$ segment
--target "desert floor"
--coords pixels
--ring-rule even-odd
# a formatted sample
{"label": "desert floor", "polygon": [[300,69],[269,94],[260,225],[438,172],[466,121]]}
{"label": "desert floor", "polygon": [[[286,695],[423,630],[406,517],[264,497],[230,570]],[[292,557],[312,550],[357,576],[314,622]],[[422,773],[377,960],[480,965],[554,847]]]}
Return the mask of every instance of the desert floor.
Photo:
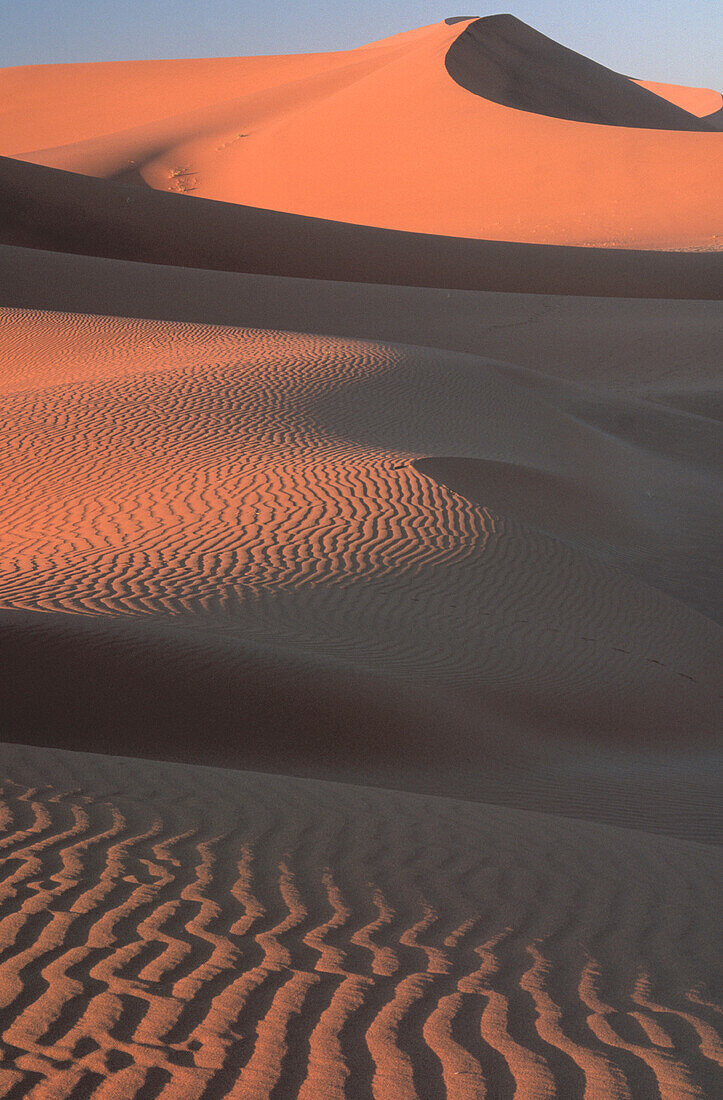
{"label": "desert floor", "polygon": [[[0,82],[15,104],[0,116],[0,817],[0,1091],[5,1098],[275,1100],[675,1100],[721,1096],[719,923],[720,879],[721,257],[711,203],[721,145],[718,93],[628,80],[500,19],[443,23],[344,54],[2,70]],[[555,161],[533,203],[523,186],[553,148]],[[507,161],[482,156],[503,142]]]}

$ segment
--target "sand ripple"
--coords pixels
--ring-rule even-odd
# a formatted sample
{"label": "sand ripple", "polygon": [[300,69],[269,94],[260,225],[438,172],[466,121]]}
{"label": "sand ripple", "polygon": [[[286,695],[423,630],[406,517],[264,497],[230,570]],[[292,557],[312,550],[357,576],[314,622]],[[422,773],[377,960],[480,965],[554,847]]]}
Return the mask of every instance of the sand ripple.
{"label": "sand ripple", "polygon": [[[707,1007],[706,924],[714,893],[683,903],[687,882],[716,866],[712,850],[686,843],[472,804],[177,766],[145,764],[5,747],[4,771],[38,781],[33,789],[11,779],[4,782],[0,906],[0,971],[3,1087],[13,1096],[323,1097],[432,1098],[522,1097],[665,1098],[712,1096],[722,1059],[714,1010]],[[75,772],[85,776],[86,792],[61,785]],[[388,848],[381,860],[372,839],[381,826]],[[416,886],[423,865],[429,896]]]}

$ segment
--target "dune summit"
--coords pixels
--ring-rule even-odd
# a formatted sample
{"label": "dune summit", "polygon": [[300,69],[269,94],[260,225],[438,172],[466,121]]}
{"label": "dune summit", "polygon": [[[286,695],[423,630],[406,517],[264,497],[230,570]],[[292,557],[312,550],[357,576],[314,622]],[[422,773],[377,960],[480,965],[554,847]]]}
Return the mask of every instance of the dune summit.
{"label": "dune summit", "polygon": [[558,44],[510,15],[474,19],[452,44],[445,58],[447,71],[457,83],[480,97],[516,109],[573,121],[650,129],[710,132],[716,128],[707,120],[643,86]]}
{"label": "dune summit", "polygon": [[720,132],[699,111],[697,92],[682,97],[697,113],[680,106],[681,93],[669,98],[563,48],[508,15],[436,24],[346,52],[300,56],[27,67],[0,72],[0,94],[12,104],[0,119],[0,155],[107,179],[130,180],[158,190],[340,222],[449,237],[584,246],[655,249],[717,249],[720,240],[719,185],[723,167]]}
{"label": "dune summit", "polygon": [[27,67],[0,71],[0,1094],[42,1100],[711,1100],[721,1095],[720,964],[716,933],[721,884],[721,421],[720,94],[626,78],[566,49],[509,16],[460,16],[342,53]]}

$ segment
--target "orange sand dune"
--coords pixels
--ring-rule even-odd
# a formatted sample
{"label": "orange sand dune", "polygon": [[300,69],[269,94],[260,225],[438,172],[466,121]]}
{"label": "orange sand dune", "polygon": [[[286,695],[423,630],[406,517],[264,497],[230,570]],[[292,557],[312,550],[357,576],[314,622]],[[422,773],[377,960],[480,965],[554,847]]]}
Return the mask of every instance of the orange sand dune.
{"label": "orange sand dune", "polygon": [[638,83],[568,52],[509,17],[451,20],[340,54],[38,67],[0,71],[0,859],[0,1094],[11,1100],[481,1100],[707,1100],[722,1093],[717,925],[720,885],[721,489],[720,296],[720,107],[713,93]]}
{"label": "orange sand dune", "polygon": [[349,65],[348,53],[326,53],[314,55],[282,55],[274,58],[254,57],[68,64],[27,66],[0,70],[4,99],[2,114],[3,143],[7,145],[7,155],[19,155],[29,148],[72,144],[144,126],[237,101],[241,87],[246,94],[255,94]]}
{"label": "orange sand dune", "polygon": [[[3,573],[0,589],[4,618],[2,693],[7,724],[31,741],[68,737],[74,748],[101,734],[152,755],[206,752],[209,728],[221,761],[278,767],[281,761],[335,776],[354,774],[363,761],[387,779],[408,755],[418,776],[431,767],[437,788],[479,794],[480,773],[465,775],[465,761],[479,753],[489,769],[522,752],[533,759],[564,738],[567,754],[646,742],[651,750],[708,745],[716,727],[716,679],[721,633],[712,620],[718,540],[710,520],[715,458],[713,429],[681,436],[685,414],[578,387],[475,356],[368,340],[14,310],[2,314],[2,400],[7,477],[0,509]],[[519,463],[549,485],[534,514],[498,488],[464,497],[413,463],[424,455],[449,455],[508,464],[513,492]],[[606,512],[612,533],[570,527],[567,484]],[[308,701],[296,714],[289,704],[295,693]],[[132,683],[132,707],[116,707]],[[217,687],[203,687],[210,669]]]}
{"label": "orange sand dune", "polygon": [[116,181],[103,180],[0,157],[0,242],[37,248],[165,264],[329,280],[520,292],[610,296],[717,299],[723,291],[723,260],[718,252],[663,252],[605,248],[597,249],[450,238],[373,228],[165,193]]}
{"label": "orange sand dune", "polygon": [[[460,87],[444,64],[470,23],[439,24],[344,54],[205,62],[169,62],[8,70],[0,75],[0,91],[13,96],[14,106],[0,128],[0,152],[51,166],[105,176],[132,174],[153,188],[338,221],[448,236],[609,247],[661,249],[716,249],[720,240],[718,201],[723,155],[719,134],[576,122],[505,106]],[[705,122],[641,88],[640,97],[696,129],[710,129]],[[131,87],[128,112],[119,113],[118,81]],[[176,94],[188,70],[188,89]],[[84,103],[93,97],[98,104],[86,110]]]}
{"label": "orange sand dune", "polygon": [[634,82],[649,90],[658,96],[676,104],[689,113],[699,118],[706,119],[719,113],[723,107],[723,95],[719,92],[704,88],[698,88],[639,80]]}
{"label": "orange sand dune", "polygon": [[560,45],[510,15],[484,17],[468,24],[449,49],[445,61],[448,73],[462,87],[484,99],[523,111],[572,121],[651,129],[690,131],[709,130],[706,122],[625,77]]}

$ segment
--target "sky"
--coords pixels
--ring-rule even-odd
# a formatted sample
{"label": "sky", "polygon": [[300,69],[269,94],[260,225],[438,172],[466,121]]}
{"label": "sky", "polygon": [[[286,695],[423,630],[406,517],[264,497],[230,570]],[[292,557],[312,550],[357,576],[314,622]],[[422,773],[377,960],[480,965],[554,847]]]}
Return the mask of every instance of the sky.
{"label": "sky", "polygon": [[511,0],[509,7],[475,2],[465,9],[426,0],[364,0],[360,2],[319,0],[159,0],[0,0],[0,66],[57,62],[315,52],[350,48],[458,14],[487,15],[508,11],[559,42],[629,76],[658,81],[708,86],[720,91],[723,84],[723,2],[719,0],[584,0]]}

